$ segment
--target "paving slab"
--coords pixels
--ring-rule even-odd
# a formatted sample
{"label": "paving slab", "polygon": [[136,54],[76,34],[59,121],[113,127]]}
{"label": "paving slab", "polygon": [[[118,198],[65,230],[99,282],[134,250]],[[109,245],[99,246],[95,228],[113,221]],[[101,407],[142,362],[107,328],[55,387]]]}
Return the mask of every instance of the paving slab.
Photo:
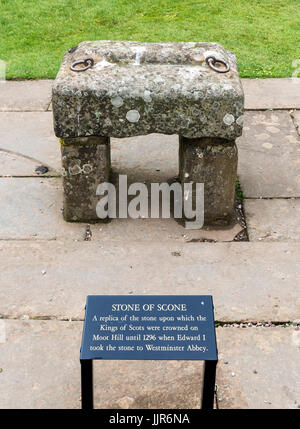
{"label": "paving slab", "polygon": [[299,222],[300,216],[300,199],[291,198],[291,199],[247,199],[244,202],[245,213],[247,221],[247,227],[249,239],[251,241],[295,241],[300,242],[300,226]]}
{"label": "paving slab", "polygon": [[[0,150],[0,171],[1,177],[12,177],[16,175],[16,174],[20,177],[27,176],[25,177],[35,176],[39,176],[35,170],[42,165],[36,161],[17,154],[6,151]],[[51,169],[48,170],[50,173]],[[49,175],[49,173],[46,174]]]}
{"label": "paving slab", "polygon": [[[53,408],[80,408],[80,375],[79,352],[81,340],[82,322],[5,320],[2,327],[5,331],[6,341],[0,344],[0,367],[2,368],[0,390],[0,408],[34,409]],[[297,408],[299,404],[300,385],[298,381],[299,377],[299,359],[300,331],[293,328],[281,328],[216,328],[220,359],[217,370],[217,379],[219,403],[219,408]],[[152,409],[164,408],[187,409],[200,408],[202,377],[202,363],[187,361],[94,361],[94,396],[95,408],[137,409],[141,408]]]}
{"label": "paving slab", "polygon": [[36,176],[35,167],[42,165],[49,167],[50,173],[56,175],[60,174],[61,164],[60,146],[58,140],[53,133],[52,113],[46,112],[2,112],[0,115],[0,157],[6,161],[1,163],[0,176]]}
{"label": "paving slab", "polygon": [[49,178],[2,178],[0,181],[0,204],[1,208],[0,215],[0,240],[34,240],[38,239],[51,240],[58,238],[62,238],[76,240],[84,240],[85,224],[68,223],[63,220],[62,211],[62,201],[63,197],[62,192],[61,179]]}
{"label": "paving slab", "polygon": [[290,115],[288,112],[281,111],[271,112],[267,111],[265,112],[246,112],[245,117],[245,125],[243,131],[243,136],[237,140],[239,161],[238,168],[238,173],[245,198],[257,198],[300,197],[300,139],[297,133]]}
{"label": "paving slab", "polygon": [[51,93],[53,82],[53,80],[46,80],[7,81],[4,81],[1,85],[1,90],[0,111],[46,111],[50,105],[51,99]]}
{"label": "paving slab", "polygon": [[231,242],[243,229],[241,225],[237,223],[227,227],[205,227],[200,230],[186,229],[183,224],[172,218],[168,219],[115,219],[106,224],[95,224],[90,226],[92,240],[109,243],[132,242],[178,242],[187,243],[208,241],[217,242]]}
{"label": "paving slab", "polygon": [[[80,408],[80,372],[79,353],[81,340],[82,322],[32,321],[17,321],[5,320],[6,342],[0,345],[1,356],[0,361],[1,369],[0,408]],[[196,362],[158,361],[94,361],[94,408],[158,408],[162,405],[167,408],[199,408],[201,399],[202,363]]]}
{"label": "paving slab", "polygon": [[128,180],[142,181],[146,180],[159,182],[168,180],[178,175],[178,162],[179,140],[177,135],[149,134],[150,135],[119,139],[111,139],[112,146],[111,149],[111,157],[112,167],[117,174],[128,174]]}
{"label": "paving slab", "polygon": [[42,316],[71,319],[82,319],[84,315],[84,307],[87,295],[100,294],[211,294],[214,298],[216,319],[224,322],[239,321],[285,321],[299,319],[300,243],[254,243],[244,242],[222,243],[113,243],[60,241],[0,241],[0,314],[12,318],[27,316],[32,318]]}
{"label": "paving slab", "polygon": [[300,78],[281,78],[251,79],[244,78],[242,80],[245,96],[245,108],[253,110],[276,109],[300,109]]}
{"label": "paving slab", "polygon": [[222,399],[219,403],[219,408],[244,409],[300,409],[300,383],[299,379],[300,369],[300,330],[280,327],[270,328],[244,328],[237,329],[231,328],[220,328],[216,329],[219,354],[219,361],[217,373],[218,397]]}

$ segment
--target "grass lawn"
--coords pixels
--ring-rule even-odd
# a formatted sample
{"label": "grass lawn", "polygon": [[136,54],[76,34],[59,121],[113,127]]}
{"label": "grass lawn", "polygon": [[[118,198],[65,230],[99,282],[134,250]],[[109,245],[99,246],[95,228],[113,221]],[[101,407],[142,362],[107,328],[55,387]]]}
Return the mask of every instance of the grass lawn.
{"label": "grass lawn", "polygon": [[300,0],[169,0],[0,0],[0,60],[7,62],[6,78],[55,78],[62,58],[66,50],[84,40],[101,40],[176,41],[207,41],[220,43],[237,54],[240,73],[242,77],[290,77],[293,71],[292,62],[300,57]]}

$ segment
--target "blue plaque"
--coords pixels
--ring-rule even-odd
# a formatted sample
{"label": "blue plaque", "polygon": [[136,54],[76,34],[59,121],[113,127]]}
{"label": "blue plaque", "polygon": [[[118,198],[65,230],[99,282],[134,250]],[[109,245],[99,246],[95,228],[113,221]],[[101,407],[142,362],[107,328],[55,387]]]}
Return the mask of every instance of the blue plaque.
{"label": "blue plaque", "polygon": [[104,359],[121,360],[191,360],[218,361],[217,353],[212,296],[192,295],[144,295],[136,296],[120,295],[100,296],[87,296],[86,310],[80,357],[81,361],[86,360]]}

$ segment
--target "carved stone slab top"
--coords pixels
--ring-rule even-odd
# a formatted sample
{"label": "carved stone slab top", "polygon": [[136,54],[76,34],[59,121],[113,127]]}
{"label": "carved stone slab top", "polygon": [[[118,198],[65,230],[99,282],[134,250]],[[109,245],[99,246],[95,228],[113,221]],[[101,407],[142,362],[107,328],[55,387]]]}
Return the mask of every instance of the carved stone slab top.
{"label": "carved stone slab top", "polygon": [[[210,137],[218,137],[232,140],[241,135],[243,121],[244,95],[238,73],[236,57],[234,53],[215,43],[186,42],[164,43],[152,43],[109,41],[86,41],[69,50],[64,57],[53,87],[53,111],[56,137],[78,137],[95,136],[126,137],[151,133],[178,134],[189,138]],[[229,65],[230,71],[221,73],[212,69],[206,61],[207,56],[211,55]],[[92,57],[93,65],[84,71],[71,71],[71,64]],[[220,63],[215,64],[221,69],[225,67]],[[77,70],[81,68],[81,64],[73,66]]]}

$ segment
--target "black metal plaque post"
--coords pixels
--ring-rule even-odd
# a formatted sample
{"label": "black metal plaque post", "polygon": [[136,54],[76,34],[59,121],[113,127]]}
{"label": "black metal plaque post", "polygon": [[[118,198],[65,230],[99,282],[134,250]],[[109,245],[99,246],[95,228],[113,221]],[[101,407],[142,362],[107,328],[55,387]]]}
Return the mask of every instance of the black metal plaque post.
{"label": "black metal plaque post", "polygon": [[208,361],[204,361],[204,374],[203,378],[202,401],[202,409],[207,410],[213,409],[214,403],[215,386],[216,374],[217,360],[212,360]]}
{"label": "black metal plaque post", "polygon": [[[112,296],[96,296],[87,296],[87,302],[80,357],[81,369],[81,394],[82,410],[93,410],[93,359],[132,360],[196,360],[204,361],[204,370],[201,409],[206,410],[212,410],[214,406],[216,371],[218,359],[218,352],[216,342],[212,297],[199,295],[147,296]],[[170,338],[163,335],[166,321],[170,319],[173,311],[179,311],[180,317],[171,318],[170,327],[179,326],[179,334]],[[129,323],[131,328],[135,328],[143,334],[132,335],[132,330],[128,331]],[[143,317],[152,315],[151,321],[145,323],[141,321]],[[116,317],[119,310],[121,315]],[[187,335],[181,333],[187,331]],[[154,334],[161,331],[162,334]],[[166,317],[161,317],[162,313]]]}
{"label": "black metal plaque post", "polygon": [[81,397],[82,409],[85,410],[92,410],[93,408],[93,360],[80,360],[81,366]]}

